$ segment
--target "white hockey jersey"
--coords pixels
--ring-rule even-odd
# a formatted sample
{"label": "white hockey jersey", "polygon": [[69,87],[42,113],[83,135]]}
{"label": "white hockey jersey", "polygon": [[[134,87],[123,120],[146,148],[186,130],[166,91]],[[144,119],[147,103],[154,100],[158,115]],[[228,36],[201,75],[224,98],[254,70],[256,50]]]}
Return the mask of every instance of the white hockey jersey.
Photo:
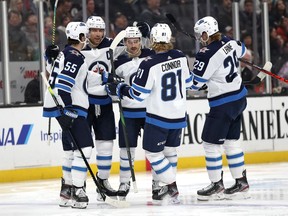
{"label": "white hockey jersey", "polygon": [[[54,63],[51,74],[48,81],[53,91],[57,98],[59,103],[64,107],[70,106],[79,113],[77,115],[87,117],[87,110],[89,105],[87,89],[87,84],[86,80],[88,75],[88,68],[83,56],[81,52],[71,46],[67,46],[58,56]],[[43,109],[43,117],[56,117],[61,115],[60,112],[48,91],[46,91]]]}
{"label": "white hockey jersey", "polygon": [[[137,73],[137,70],[140,64],[146,57],[156,53],[153,50],[149,49],[141,49],[141,53],[140,57],[130,58],[127,53],[124,54],[119,56],[114,62],[116,75],[124,79],[124,82],[130,85],[132,85],[132,83]],[[146,114],[146,101],[139,102],[134,100],[127,97],[124,97],[121,101],[121,105],[122,103],[124,117],[129,118],[145,118]]]}
{"label": "white hockey jersey", "polygon": [[[85,60],[88,66],[88,70],[97,73],[103,70],[110,72],[111,70],[111,64],[110,59],[109,48],[113,40],[109,38],[105,37],[102,41],[97,47],[98,48],[92,48],[88,46],[80,52],[85,56]],[[103,105],[108,104],[113,102],[105,90],[105,85],[99,85],[97,86],[90,86],[88,87],[89,97],[89,103],[92,104]],[[114,55],[114,59],[123,52],[125,47],[120,45],[120,46],[116,48]],[[90,95],[90,87],[94,87],[94,93]],[[95,92],[96,88],[99,89]]]}
{"label": "white hockey jersey", "polygon": [[135,99],[139,101],[146,99],[146,122],[163,128],[172,129],[177,129],[186,127],[186,88],[191,87],[192,83],[192,78],[190,74],[186,56],[180,50],[171,50],[169,51],[152,55],[143,60],[139,67],[135,78],[129,91],[129,94]]}
{"label": "white hockey jersey", "polygon": [[192,90],[196,91],[200,88],[205,84],[208,86],[208,98],[210,107],[216,106],[233,101],[237,100],[241,98],[247,94],[247,90],[242,83],[242,79],[240,74],[238,72],[239,62],[238,58],[240,58],[246,54],[246,48],[244,44],[238,41],[232,40],[224,36],[221,41],[215,41],[203,48],[197,53],[193,69],[193,83]]}

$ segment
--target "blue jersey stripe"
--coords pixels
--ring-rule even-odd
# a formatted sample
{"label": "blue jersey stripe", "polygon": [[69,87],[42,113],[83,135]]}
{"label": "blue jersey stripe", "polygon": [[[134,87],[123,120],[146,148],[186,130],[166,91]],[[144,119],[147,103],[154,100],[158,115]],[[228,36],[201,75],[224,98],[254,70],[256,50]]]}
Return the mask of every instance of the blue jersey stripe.
{"label": "blue jersey stripe", "polygon": [[209,106],[212,107],[218,106],[223,104],[238,100],[246,96],[247,92],[246,88],[243,88],[242,91],[234,95],[226,96],[228,97],[221,98],[217,100],[209,101]]}
{"label": "blue jersey stripe", "polygon": [[166,122],[150,117],[146,116],[146,122],[163,128],[170,129],[174,129],[185,128],[187,125],[186,119],[181,122]]}

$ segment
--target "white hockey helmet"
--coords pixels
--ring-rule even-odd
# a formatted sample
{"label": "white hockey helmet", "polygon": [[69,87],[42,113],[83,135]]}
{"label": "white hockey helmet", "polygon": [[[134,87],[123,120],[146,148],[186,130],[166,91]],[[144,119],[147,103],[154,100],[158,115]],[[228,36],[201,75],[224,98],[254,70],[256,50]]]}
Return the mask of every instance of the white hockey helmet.
{"label": "white hockey helmet", "polygon": [[84,34],[84,35],[87,39],[89,31],[85,23],[83,22],[69,22],[67,26],[66,27],[66,33],[67,39],[71,39],[80,41],[80,34]]}
{"label": "white hockey helmet", "polygon": [[124,38],[141,38],[142,36],[142,35],[138,27],[133,26],[129,26],[125,29],[126,33],[126,34]]}
{"label": "white hockey helmet", "polygon": [[86,24],[88,28],[88,29],[93,28],[104,29],[105,31],[106,27],[104,20],[103,21],[102,17],[98,16],[91,16],[87,19]]}
{"label": "white hockey helmet", "polygon": [[157,43],[163,42],[164,43],[170,43],[172,34],[170,27],[167,24],[163,23],[156,23],[151,30],[150,37],[150,38],[152,41],[152,43],[156,42]]}
{"label": "white hockey helmet", "polygon": [[216,19],[210,16],[207,16],[199,20],[195,23],[194,30],[195,36],[197,40],[200,40],[201,37],[203,32],[206,32],[208,36],[210,36],[218,32],[219,31],[218,27],[218,23]]}

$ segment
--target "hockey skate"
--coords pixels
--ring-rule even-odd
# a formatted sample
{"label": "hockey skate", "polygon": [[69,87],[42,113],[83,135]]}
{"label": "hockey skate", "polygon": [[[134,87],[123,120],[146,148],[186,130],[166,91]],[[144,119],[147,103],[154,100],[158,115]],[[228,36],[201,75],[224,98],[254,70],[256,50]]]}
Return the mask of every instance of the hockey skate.
{"label": "hockey skate", "polygon": [[[112,188],[108,180],[109,179],[103,179],[99,178],[97,174],[96,175],[97,181],[99,182],[100,186],[100,188],[101,192],[113,199],[117,199],[118,192]],[[104,201],[100,193],[98,188],[96,189],[97,195],[97,201]]]}
{"label": "hockey skate", "polygon": [[178,190],[176,183],[176,182],[171,183],[171,184],[163,186],[160,187],[160,190],[154,190],[154,192],[152,198],[154,204],[163,205],[179,204],[180,202],[178,198],[179,193]]}
{"label": "hockey skate", "polygon": [[71,193],[72,185],[69,185],[65,184],[65,181],[62,177],[61,179],[61,186],[60,197],[60,201],[59,206],[62,207],[70,207],[71,205]]}
{"label": "hockey skate", "polygon": [[226,199],[246,199],[250,198],[250,196],[248,192],[249,190],[249,186],[246,175],[246,170],[244,170],[242,174],[243,176],[243,177],[236,179],[236,181],[234,185],[229,188],[225,189],[224,194]]}
{"label": "hockey skate", "polygon": [[197,199],[201,201],[218,200],[222,200],[225,198],[224,193],[225,187],[224,189],[223,180],[223,171],[221,175],[221,180],[220,180],[217,182],[210,182],[212,183],[208,186],[202,189],[197,191]]}
{"label": "hockey skate", "polygon": [[159,184],[159,181],[153,180],[152,181],[152,200],[156,200],[156,199],[161,188]]}
{"label": "hockey skate", "polygon": [[124,201],[122,200],[126,200],[126,197],[129,192],[130,188],[130,182],[126,183],[120,183],[119,189],[118,190],[118,194],[119,200]]}
{"label": "hockey skate", "polygon": [[87,207],[89,200],[84,189],[84,187],[79,187],[73,186],[72,189],[72,194],[71,198],[72,200],[71,207],[74,208],[83,209]]}

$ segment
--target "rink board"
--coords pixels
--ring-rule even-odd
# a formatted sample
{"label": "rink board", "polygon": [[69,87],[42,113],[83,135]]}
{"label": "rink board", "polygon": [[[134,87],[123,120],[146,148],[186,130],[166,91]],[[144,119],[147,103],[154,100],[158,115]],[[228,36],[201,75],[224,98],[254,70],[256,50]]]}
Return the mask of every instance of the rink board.
{"label": "rink board", "polygon": [[[47,130],[48,126],[48,119],[42,117],[42,107],[24,107],[22,108],[1,108],[0,117],[0,182],[9,182],[25,180],[57,178],[61,176],[62,147],[61,144],[61,130],[56,121],[52,118],[52,124],[50,142],[48,142]],[[242,146],[245,152],[246,164],[288,161],[288,122],[287,97],[266,97],[248,98],[248,106],[244,113],[242,125],[241,138]],[[188,122],[188,127],[184,130],[182,144],[178,149],[179,162],[178,163],[178,168],[190,168],[205,167],[204,151],[202,147],[201,134],[202,128],[205,120],[205,116],[209,110],[207,99],[197,99],[195,100],[188,100],[187,107],[189,117]],[[139,138],[138,147],[136,151],[135,172],[148,170],[149,168],[145,159],[145,154],[141,147],[141,138]],[[116,138],[114,145],[112,173],[119,173],[119,156],[118,141]],[[95,159],[96,150],[94,149],[93,154],[90,161],[93,171],[96,172]],[[118,104],[114,104],[114,110],[117,122],[119,118]],[[225,157],[223,157],[226,165]]]}

